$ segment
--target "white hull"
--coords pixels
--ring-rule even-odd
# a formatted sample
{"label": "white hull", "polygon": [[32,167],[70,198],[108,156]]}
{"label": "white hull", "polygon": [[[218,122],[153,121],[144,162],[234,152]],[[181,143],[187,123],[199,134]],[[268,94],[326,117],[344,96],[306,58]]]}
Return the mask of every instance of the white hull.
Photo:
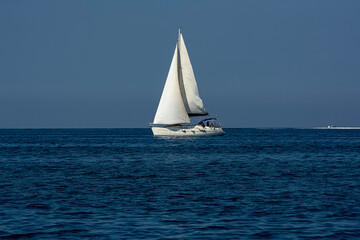
{"label": "white hull", "polygon": [[153,132],[154,136],[210,136],[221,135],[225,135],[225,133],[221,127],[211,128],[212,127],[192,126],[170,126],[168,127],[151,127],[151,128]]}

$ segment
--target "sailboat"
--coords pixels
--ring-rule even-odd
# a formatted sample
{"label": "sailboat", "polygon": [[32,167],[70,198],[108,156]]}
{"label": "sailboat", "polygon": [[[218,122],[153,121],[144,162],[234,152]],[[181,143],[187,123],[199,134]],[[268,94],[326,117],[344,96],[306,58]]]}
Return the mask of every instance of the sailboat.
{"label": "sailboat", "polygon": [[207,118],[195,125],[191,124],[190,117],[206,116],[210,114],[205,110],[203,102],[199,95],[198,87],[190,60],[181,31],[179,30],[178,39],[163,91],[154,119],[153,123],[150,124],[152,131],[155,136],[195,136],[218,135],[223,135],[225,134],[220,123],[217,118]]}

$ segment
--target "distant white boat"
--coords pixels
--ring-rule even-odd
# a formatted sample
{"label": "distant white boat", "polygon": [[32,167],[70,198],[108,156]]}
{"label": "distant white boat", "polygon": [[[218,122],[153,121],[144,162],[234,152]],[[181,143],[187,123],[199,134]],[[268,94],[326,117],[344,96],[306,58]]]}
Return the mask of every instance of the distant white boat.
{"label": "distant white boat", "polygon": [[159,136],[193,136],[216,135],[223,135],[225,134],[220,123],[217,118],[208,118],[203,120],[195,126],[190,124],[190,117],[200,116],[204,116],[208,115],[204,107],[202,99],[200,98],[198,88],[193,70],[187,50],[184,41],[182,34],[179,29],[178,41],[176,45],[170,68],[155,116],[154,121],[150,125],[154,135]]}
{"label": "distant white boat", "polygon": [[340,127],[333,125],[328,125],[328,127],[326,128],[331,129],[360,129],[360,127]]}
{"label": "distant white boat", "polygon": [[342,130],[349,129],[360,129],[360,127],[349,127],[337,126],[333,125],[329,125],[326,127],[317,127],[314,129],[340,129],[338,130],[344,129]]}

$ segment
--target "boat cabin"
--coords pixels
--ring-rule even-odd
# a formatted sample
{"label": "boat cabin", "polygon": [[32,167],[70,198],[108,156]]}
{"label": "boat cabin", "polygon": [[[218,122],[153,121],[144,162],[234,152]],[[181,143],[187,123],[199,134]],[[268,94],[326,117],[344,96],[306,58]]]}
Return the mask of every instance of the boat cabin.
{"label": "boat cabin", "polygon": [[221,127],[221,123],[216,119],[218,118],[208,118],[206,119],[205,119],[199,122],[197,125],[204,127],[208,127],[215,128]]}

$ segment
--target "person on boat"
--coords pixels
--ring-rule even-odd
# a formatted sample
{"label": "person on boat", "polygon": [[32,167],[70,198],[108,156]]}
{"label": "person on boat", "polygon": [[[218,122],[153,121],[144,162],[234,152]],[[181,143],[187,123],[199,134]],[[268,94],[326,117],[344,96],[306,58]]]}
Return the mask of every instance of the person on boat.
{"label": "person on boat", "polygon": [[212,122],[210,126],[212,128],[214,128],[214,124]]}

